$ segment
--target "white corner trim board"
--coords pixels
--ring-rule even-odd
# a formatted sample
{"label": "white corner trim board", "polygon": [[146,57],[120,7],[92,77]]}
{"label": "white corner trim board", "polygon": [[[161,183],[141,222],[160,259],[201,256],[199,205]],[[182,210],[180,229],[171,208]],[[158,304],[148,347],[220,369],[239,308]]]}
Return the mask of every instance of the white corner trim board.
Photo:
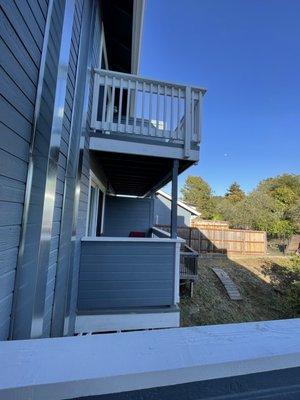
{"label": "white corner trim board", "polygon": [[0,399],[10,400],[15,399],[47,400],[64,399],[83,396],[113,393],[199,381],[296,367],[300,367],[300,319],[251,323],[231,324],[197,327],[84,336],[60,338],[0,342],[1,373],[0,378]]}

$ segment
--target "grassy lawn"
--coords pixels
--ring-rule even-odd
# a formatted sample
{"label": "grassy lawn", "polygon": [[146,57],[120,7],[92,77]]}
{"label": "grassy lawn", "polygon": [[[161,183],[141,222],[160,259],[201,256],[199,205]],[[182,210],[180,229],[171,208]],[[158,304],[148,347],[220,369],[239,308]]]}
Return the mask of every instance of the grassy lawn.
{"label": "grassy lawn", "polygon": [[[278,319],[300,317],[300,257],[250,257],[203,259],[199,259],[199,277],[194,288],[194,296],[191,300],[187,294],[183,293],[180,304],[181,312],[181,326],[188,326],[227,323]],[[230,300],[223,286],[211,269],[211,267],[222,267],[236,284],[243,297],[243,301],[236,301]]]}

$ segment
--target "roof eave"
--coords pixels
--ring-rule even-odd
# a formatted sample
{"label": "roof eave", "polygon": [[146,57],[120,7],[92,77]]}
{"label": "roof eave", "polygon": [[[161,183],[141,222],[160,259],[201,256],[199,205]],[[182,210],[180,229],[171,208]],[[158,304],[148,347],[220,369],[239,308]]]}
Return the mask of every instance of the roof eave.
{"label": "roof eave", "polygon": [[132,50],[131,69],[131,73],[136,75],[139,73],[141,46],[143,30],[144,15],[145,7],[145,0],[134,0],[133,5],[133,13],[132,36]]}

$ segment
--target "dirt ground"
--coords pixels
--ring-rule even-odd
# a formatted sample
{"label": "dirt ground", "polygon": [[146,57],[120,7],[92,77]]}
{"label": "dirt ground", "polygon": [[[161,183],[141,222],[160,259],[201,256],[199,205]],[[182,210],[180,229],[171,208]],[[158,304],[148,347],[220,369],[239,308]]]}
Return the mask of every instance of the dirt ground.
{"label": "dirt ground", "polygon": [[[194,295],[191,300],[183,286],[180,306],[181,310],[181,326],[188,326],[227,323],[279,319],[290,318],[300,316],[300,303],[299,282],[295,284],[300,278],[299,259],[284,256],[274,257],[267,257],[205,258],[199,260],[198,273],[199,277],[194,287]],[[236,284],[243,297],[243,301],[236,301],[230,300],[223,286],[210,267],[222,267]]]}

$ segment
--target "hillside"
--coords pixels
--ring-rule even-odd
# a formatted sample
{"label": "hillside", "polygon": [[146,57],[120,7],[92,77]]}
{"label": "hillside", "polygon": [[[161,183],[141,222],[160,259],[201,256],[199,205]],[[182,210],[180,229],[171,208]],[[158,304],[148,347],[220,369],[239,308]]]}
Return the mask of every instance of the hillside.
{"label": "hillside", "polygon": [[[199,277],[194,288],[194,296],[191,300],[185,293],[182,297],[180,306],[181,310],[181,325],[186,326],[240,322],[289,318],[300,316],[300,289],[299,285],[300,275],[300,257],[273,257],[255,258],[251,257],[202,259],[199,260]],[[217,266],[223,268],[237,285],[243,297],[243,301],[233,301],[229,299],[223,286],[210,268]]]}

